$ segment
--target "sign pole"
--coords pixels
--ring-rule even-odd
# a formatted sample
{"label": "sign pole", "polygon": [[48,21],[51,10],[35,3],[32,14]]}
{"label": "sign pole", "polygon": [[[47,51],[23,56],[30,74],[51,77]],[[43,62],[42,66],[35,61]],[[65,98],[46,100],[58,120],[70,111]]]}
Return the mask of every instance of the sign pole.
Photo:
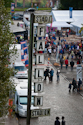
{"label": "sign pole", "polygon": [[33,56],[33,28],[34,24],[33,26],[34,20],[34,13],[31,13],[30,24],[30,36],[29,49],[29,64],[28,77],[28,92],[27,101],[28,99],[27,104],[27,124],[25,125],[30,125],[31,111],[30,109],[31,105],[31,94],[32,80],[32,70]]}

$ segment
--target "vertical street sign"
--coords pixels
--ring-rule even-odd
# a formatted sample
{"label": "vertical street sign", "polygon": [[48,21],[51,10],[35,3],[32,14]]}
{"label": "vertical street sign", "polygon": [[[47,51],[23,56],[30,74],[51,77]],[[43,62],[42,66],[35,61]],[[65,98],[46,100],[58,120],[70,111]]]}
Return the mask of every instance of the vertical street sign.
{"label": "vertical street sign", "polygon": [[44,77],[44,68],[35,68],[34,75],[34,79],[43,79]]}
{"label": "vertical street sign", "polygon": [[37,51],[44,51],[45,49],[45,40],[38,40],[37,43]]}
{"label": "vertical street sign", "polygon": [[44,64],[44,54],[37,54],[36,57],[36,64]]}
{"label": "vertical street sign", "polygon": [[34,99],[34,106],[42,106],[43,104],[43,97],[41,96],[35,96]]}
{"label": "vertical street sign", "polygon": [[43,92],[44,89],[43,82],[35,82],[34,85],[34,92],[37,93],[38,92],[39,93]]}

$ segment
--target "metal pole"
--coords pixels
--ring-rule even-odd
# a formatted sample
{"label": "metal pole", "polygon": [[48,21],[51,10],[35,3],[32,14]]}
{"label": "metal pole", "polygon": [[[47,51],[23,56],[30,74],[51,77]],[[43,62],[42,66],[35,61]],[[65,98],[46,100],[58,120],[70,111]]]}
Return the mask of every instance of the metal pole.
{"label": "metal pole", "polygon": [[31,105],[31,94],[32,80],[32,68],[33,54],[33,29],[34,17],[34,13],[31,13],[30,22],[30,36],[29,49],[29,64],[28,77],[28,92],[27,101],[28,99],[27,108],[27,124],[25,125],[30,125],[31,111],[30,109]]}

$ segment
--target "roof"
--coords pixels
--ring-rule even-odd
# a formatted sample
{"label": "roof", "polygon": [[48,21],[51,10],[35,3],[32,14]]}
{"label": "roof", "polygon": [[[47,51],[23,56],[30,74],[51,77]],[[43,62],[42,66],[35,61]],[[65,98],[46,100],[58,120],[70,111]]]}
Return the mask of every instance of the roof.
{"label": "roof", "polygon": [[83,17],[83,10],[73,10],[72,13],[72,18],[70,18],[70,11],[68,10],[53,10],[51,13],[53,17],[53,21],[59,21],[70,22],[74,22]]}
{"label": "roof", "polygon": [[76,26],[80,28],[82,27],[83,21],[83,16],[82,18],[72,23],[71,24],[71,25]]}
{"label": "roof", "polygon": [[[23,80],[23,81],[18,84],[17,83],[16,90],[18,94],[18,95],[23,96],[27,96],[28,92],[28,79],[27,81]],[[38,94],[39,93],[34,93],[34,87],[32,82],[32,96],[37,96]]]}

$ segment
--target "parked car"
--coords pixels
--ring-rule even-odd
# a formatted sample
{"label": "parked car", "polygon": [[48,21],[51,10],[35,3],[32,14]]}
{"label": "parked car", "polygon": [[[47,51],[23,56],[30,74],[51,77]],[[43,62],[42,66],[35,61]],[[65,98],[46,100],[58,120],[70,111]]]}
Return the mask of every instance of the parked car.
{"label": "parked car", "polygon": [[23,15],[18,13],[15,13],[12,17],[12,19],[17,20],[23,20]]}

